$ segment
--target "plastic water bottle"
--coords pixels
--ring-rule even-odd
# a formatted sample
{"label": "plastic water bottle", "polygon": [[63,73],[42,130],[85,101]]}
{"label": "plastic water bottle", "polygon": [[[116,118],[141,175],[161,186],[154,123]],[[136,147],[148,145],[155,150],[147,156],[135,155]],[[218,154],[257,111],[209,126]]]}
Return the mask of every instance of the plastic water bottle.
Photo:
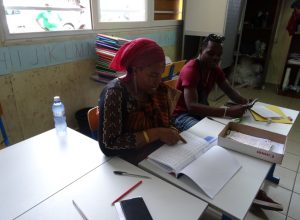
{"label": "plastic water bottle", "polygon": [[63,104],[61,101],[59,96],[55,96],[54,99],[54,101],[52,107],[53,114],[55,127],[56,130],[59,135],[65,135],[67,131],[67,127],[65,113],[65,109]]}

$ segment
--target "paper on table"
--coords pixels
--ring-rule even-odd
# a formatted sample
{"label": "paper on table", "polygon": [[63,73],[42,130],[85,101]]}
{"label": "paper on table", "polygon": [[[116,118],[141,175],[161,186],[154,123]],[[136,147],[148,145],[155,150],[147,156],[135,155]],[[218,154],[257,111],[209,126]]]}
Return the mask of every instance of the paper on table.
{"label": "paper on table", "polygon": [[[278,118],[272,118],[271,121],[275,123],[281,123],[288,124],[292,124],[293,122],[278,106],[270,105],[266,105],[265,107],[274,112],[280,115],[280,117]],[[252,115],[256,121],[267,122],[268,120],[268,118],[266,118],[258,114],[254,111],[251,109],[250,111]]]}
{"label": "paper on table", "polygon": [[253,106],[251,110],[258,114],[259,115],[265,118],[280,118],[283,117],[279,114],[269,109],[265,106]]}

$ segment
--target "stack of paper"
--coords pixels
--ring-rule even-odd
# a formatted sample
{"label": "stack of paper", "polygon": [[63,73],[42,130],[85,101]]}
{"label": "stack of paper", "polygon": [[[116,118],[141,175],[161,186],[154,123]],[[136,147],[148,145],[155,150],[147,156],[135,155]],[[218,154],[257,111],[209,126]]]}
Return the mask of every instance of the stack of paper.
{"label": "stack of paper", "polygon": [[249,135],[234,131],[230,131],[230,132],[227,136],[227,137],[232,139],[238,142],[252,146],[258,148],[263,149],[268,151],[271,149],[272,145],[272,141],[268,140],[269,139],[260,138]]}
{"label": "stack of paper", "polygon": [[254,105],[251,109],[250,111],[253,116],[255,120],[265,122],[269,122],[280,123],[291,124],[293,123],[291,119],[286,115],[284,113],[278,106],[270,105],[265,105],[259,106]]}

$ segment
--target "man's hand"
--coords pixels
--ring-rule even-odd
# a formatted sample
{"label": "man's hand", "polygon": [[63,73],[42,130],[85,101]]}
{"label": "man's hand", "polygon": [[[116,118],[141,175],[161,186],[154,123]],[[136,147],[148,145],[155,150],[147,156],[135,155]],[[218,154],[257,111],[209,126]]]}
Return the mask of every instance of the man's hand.
{"label": "man's hand", "polygon": [[247,105],[246,103],[248,109],[251,109],[253,106],[258,100],[258,98],[252,99],[254,98],[250,98],[248,101]]}
{"label": "man's hand", "polygon": [[234,118],[238,118],[243,116],[243,115],[246,111],[248,109],[247,105],[236,105],[234,106],[233,106],[227,109],[226,116]]}

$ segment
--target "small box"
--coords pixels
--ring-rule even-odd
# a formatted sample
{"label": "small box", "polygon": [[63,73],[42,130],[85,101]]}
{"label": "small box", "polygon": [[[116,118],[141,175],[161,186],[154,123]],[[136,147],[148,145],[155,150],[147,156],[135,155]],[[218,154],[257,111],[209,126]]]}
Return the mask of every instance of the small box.
{"label": "small box", "polygon": [[[230,122],[225,127],[220,133],[218,137],[218,145],[223,147],[229,149],[248,155],[267,161],[275,163],[282,163],[283,158],[286,146],[286,141],[287,137],[283,135],[276,133],[257,128],[241,124]],[[282,144],[282,147],[271,148],[270,150],[266,150],[242,143],[227,137],[228,130],[230,130],[257,137],[266,139]]]}

